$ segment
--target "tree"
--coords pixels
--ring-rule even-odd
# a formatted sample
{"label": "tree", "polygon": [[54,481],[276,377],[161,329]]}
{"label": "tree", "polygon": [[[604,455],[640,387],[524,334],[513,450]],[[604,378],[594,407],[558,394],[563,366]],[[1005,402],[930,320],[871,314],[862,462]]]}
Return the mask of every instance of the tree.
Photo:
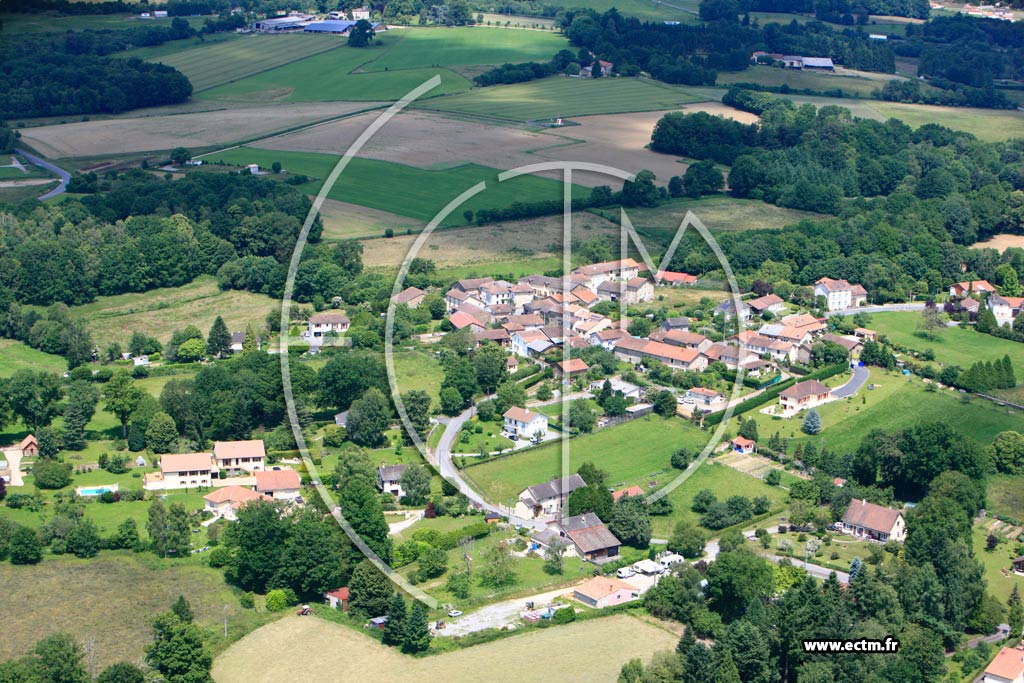
{"label": "tree", "polygon": [[59,411],[58,404],[64,394],[58,377],[51,373],[22,370],[15,373],[5,384],[7,402],[15,416],[19,417],[25,425],[34,431],[49,424]]}
{"label": "tree", "polygon": [[136,666],[128,662],[118,662],[108,667],[101,672],[97,679],[97,683],[144,683],[145,679],[144,673]]}
{"label": "tree", "polygon": [[407,416],[417,434],[422,437],[429,431],[430,425],[430,416],[431,400],[430,396],[427,392],[420,390],[412,390],[401,394],[402,404],[403,405]]}
{"label": "tree", "polygon": [[175,452],[178,439],[177,429],[173,420],[166,412],[160,411],[151,418],[145,433],[146,444],[155,454],[161,454]]}
{"label": "tree", "polygon": [[724,176],[716,167],[712,160],[705,160],[691,164],[684,173],[682,184],[685,195],[695,199],[701,196],[720,192],[724,186]]}
{"label": "tree", "polygon": [[624,496],[616,502],[609,525],[609,529],[619,540],[628,545],[639,548],[648,547],[652,533],[650,518],[645,501],[641,496]]}
{"label": "tree", "polygon": [[478,573],[481,585],[493,588],[498,588],[515,583],[516,579],[514,562],[509,549],[505,543],[499,543],[483,551],[480,557],[480,564]]}
{"label": "tree", "polygon": [[212,655],[204,648],[202,632],[194,624],[182,622],[175,613],[169,611],[156,617],[153,623],[154,642],[146,648],[146,662],[163,676],[167,683],[207,683],[211,681],[210,672],[212,665]]}
{"label": "tree", "polygon": [[721,662],[720,663],[713,683],[743,683],[737,667],[729,650],[726,650]]}
{"label": "tree", "polygon": [[422,505],[426,500],[430,493],[430,486],[431,476],[426,467],[422,465],[415,464],[406,466],[401,478],[401,486],[405,494],[405,504],[415,506]]}
{"label": "tree", "polygon": [[175,360],[181,362],[195,362],[203,359],[206,352],[206,345],[201,338],[193,338],[187,340],[177,347]]}
{"label": "tree", "polygon": [[99,398],[99,393],[90,381],[78,380],[70,384],[67,391],[67,400],[63,409],[64,423],[64,446],[70,450],[83,450],[87,444],[85,433],[85,427],[92,418]]}
{"label": "tree", "polygon": [[139,537],[137,524],[134,518],[127,518],[119,524],[113,536],[109,539],[108,544],[111,549],[134,549],[139,543]]}
{"label": "tree", "polygon": [[185,599],[183,595],[180,595],[171,608],[171,611],[184,623],[191,623],[193,620],[193,614],[190,603]]}
{"label": "tree", "polygon": [[371,23],[364,19],[359,19],[350,30],[348,35],[347,44],[352,47],[362,48],[370,45],[375,37],[375,32]]}
{"label": "tree", "polygon": [[568,544],[559,537],[555,537],[550,542],[544,553],[544,569],[549,574],[563,574],[564,556],[568,548]]}
{"label": "tree", "polygon": [[1000,473],[1017,474],[1024,473],[1024,434],[1014,431],[1006,431],[998,434],[989,450],[992,463]]}
{"label": "tree", "polygon": [[527,399],[526,392],[522,385],[515,381],[511,380],[507,380],[497,387],[497,394],[495,402],[495,409],[500,415],[513,406],[524,407]]}
{"label": "tree", "polygon": [[737,434],[745,438],[756,442],[759,440],[758,436],[757,421],[752,417],[742,422]]}
{"label": "tree", "polygon": [[183,164],[191,159],[190,151],[183,147],[176,147],[170,153],[169,158],[173,164]]}
{"label": "tree", "polygon": [[392,594],[391,583],[370,561],[364,559],[355,568],[349,583],[350,595],[350,608],[364,613],[368,615],[381,616],[386,613]]}
{"label": "tree", "polygon": [[1007,618],[1010,629],[1009,635],[1011,639],[1020,637],[1024,629],[1024,609],[1018,586],[1015,585],[1007,601],[1008,611],[1008,616]]}
{"label": "tree", "polygon": [[413,604],[405,625],[405,631],[402,644],[402,651],[408,654],[415,654],[426,652],[429,648],[431,637],[425,611],[418,601]]}
{"label": "tree", "polygon": [[35,484],[40,489],[56,490],[68,486],[72,480],[72,466],[68,463],[59,462],[52,459],[39,457],[33,466],[32,473]]}
{"label": "tree", "polygon": [[318,377],[320,388],[320,402],[323,406],[345,410],[371,387],[375,387],[384,393],[389,390],[386,370],[379,354],[361,350],[334,354],[319,372]]}
{"label": "tree", "polygon": [[439,396],[441,410],[445,414],[451,416],[457,415],[462,409],[464,405],[464,401],[462,396],[456,388],[449,386],[441,389]]}
{"label": "tree", "polygon": [[120,370],[114,374],[103,389],[104,405],[104,410],[111,413],[117,417],[121,425],[122,438],[126,439],[128,435],[127,427],[129,419],[143,398],[143,392],[136,385],[129,372],[125,370]]}
{"label": "tree", "polygon": [[39,666],[39,682],[44,683],[86,683],[91,680],[82,663],[86,653],[71,634],[65,633],[54,633],[37,642],[33,651]]}
{"label": "tree", "polygon": [[507,378],[507,356],[501,347],[495,344],[485,344],[474,352],[471,361],[475,372],[477,384],[486,395],[492,393]]}
{"label": "tree", "polygon": [[95,523],[89,519],[82,519],[67,535],[65,539],[65,549],[79,558],[92,558],[99,552],[101,541]]}
{"label": "tree", "polygon": [[772,568],[766,561],[743,547],[730,552],[721,554],[707,569],[706,576],[708,583],[706,594],[710,598],[713,608],[726,619],[734,618],[739,615],[755,600],[764,600],[772,593],[774,585]]}
{"label": "tree", "polygon": [[596,415],[594,411],[586,401],[578,400],[572,402],[569,407],[569,427],[583,433],[590,433],[593,429],[596,423]]}
{"label": "tree", "polygon": [[822,427],[820,417],[816,410],[812,408],[805,416],[802,425],[802,431],[808,434],[813,435],[820,433]]}
{"label": "tree", "polygon": [[19,525],[11,535],[8,545],[8,554],[12,564],[21,565],[38,564],[42,559],[42,545],[36,531]]}
{"label": "tree", "polygon": [[246,505],[237,511],[237,518],[228,541],[236,550],[234,563],[228,572],[228,578],[243,589],[263,593],[279,574],[283,563],[283,554],[289,537],[291,524],[290,519],[282,517],[280,508],[268,500],[257,500]]}
{"label": "tree", "polygon": [[219,358],[229,353],[231,345],[231,336],[224,321],[221,316],[217,316],[209,332],[206,343],[206,353],[210,356]]}
{"label": "tree", "polygon": [[391,542],[388,536],[389,528],[384,518],[380,497],[373,486],[359,479],[346,483],[339,493],[339,504],[346,520],[363,540],[386,562],[390,561]]}
{"label": "tree", "polygon": [[358,445],[374,448],[384,445],[386,441],[384,433],[390,423],[391,414],[390,405],[383,392],[375,387],[369,387],[361,398],[352,403],[349,413],[347,427],[351,440]]}
{"label": "tree", "polygon": [[689,559],[702,557],[707,540],[707,535],[704,530],[691,523],[685,521],[677,523],[669,540],[668,549]]}
{"label": "tree", "polygon": [[418,559],[419,565],[419,579],[423,581],[440,576],[446,572],[448,568],[448,559],[447,552],[441,548],[432,547],[422,551]]}
{"label": "tree", "polygon": [[654,412],[665,417],[669,417],[676,414],[677,404],[677,400],[674,394],[668,390],[664,390],[657,393],[653,401],[653,408]]}
{"label": "tree", "polygon": [[386,615],[388,619],[384,627],[382,637],[382,642],[387,645],[401,645],[405,636],[405,624],[407,617],[407,608],[406,603],[401,594],[395,593],[389,603]]}

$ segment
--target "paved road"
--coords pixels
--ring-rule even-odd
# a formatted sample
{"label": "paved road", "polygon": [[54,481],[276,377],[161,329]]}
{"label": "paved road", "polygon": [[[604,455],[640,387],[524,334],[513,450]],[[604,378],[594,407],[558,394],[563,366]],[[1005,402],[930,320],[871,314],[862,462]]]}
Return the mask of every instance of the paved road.
{"label": "paved road", "polygon": [[861,313],[907,312],[920,311],[925,308],[925,302],[916,302],[914,303],[892,304],[860,307],[845,309],[837,311],[827,312],[825,317],[853,315]]}
{"label": "paved road", "polygon": [[845,398],[854,395],[865,383],[869,377],[870,373],[867,367],[858,366],[853,368],[853,375],[849,381],[839,387],[832,390],[831,395],[836,398]]}
{"label": "paved road", "polygon": [[[802,568],[810,575],[821,580],[826,580],[833,571],[841,583],[849,583],[849,573],[834,570],[808,563],[806,564],[797,558],[790,558],[773,555],[765,555],[764,557],[773,562],[778,563],[785,559],[790,561],[795,566]],[[714,561],[720,553],[718,539],[711,539],[705,547],[705,554],[702,559],[709,563]],[[754,540],[756,535],[754,530],[745,530],[742,535],[749,540]],[[766,528],[769,534],[778,533],[778,526]]]}
{"label": "paved road", "polygon": [[21,149],[17,149],[16,153],[24,157],[32,163],[45,169],[57,175],[60,180],[59,184],[54,188],[38,198],[40,202],[59,195],[65,192],[67,184],[71,177],[69,173],[44,159]]}

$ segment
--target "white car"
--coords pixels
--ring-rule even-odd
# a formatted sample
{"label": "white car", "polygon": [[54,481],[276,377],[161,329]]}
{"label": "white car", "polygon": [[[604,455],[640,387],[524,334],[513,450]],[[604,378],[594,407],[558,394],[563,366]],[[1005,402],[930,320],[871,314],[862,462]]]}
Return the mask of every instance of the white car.
{"label": "white car", "polygon": [[453,610],[448,611],[447,615],[452,618],[458,617],[462,615],[463,614],[461,611],[456,609],[451,609]]}
{"label": "white car", "polygon": [[629,578],[635,576],[635,571],[630,567],[621,567],[616,572],[616,576],[621,579]]}

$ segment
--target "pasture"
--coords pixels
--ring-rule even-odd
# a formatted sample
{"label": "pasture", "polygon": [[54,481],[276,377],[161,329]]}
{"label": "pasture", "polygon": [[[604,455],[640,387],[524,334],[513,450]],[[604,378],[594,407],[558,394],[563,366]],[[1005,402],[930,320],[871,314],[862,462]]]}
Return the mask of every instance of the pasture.
{"label": "pasture", "polygon": [[752,66],[742,71],[720,73],[716,83],[727,85],[738,83],[754,83],[765,86],[778,87],[785,85],[795,89],[806,89],[822,91],[842,90],[845,94],[863,97],[870,97],[873,91],[882,88],[888,80],[904,80],[896,75],[851,70],[840,68],[835,72],[820,72],[779,68],[768,66]]}
{"label": "pasture", "polygon": [[1020,518],[1024,509],[1024,477],[1020,476],[996,475],[989,479],[987,495],[987,508],[991,514],[1006,515],[1013,518]]}
{"label": "pasture", "polygon": [[9,339],[0,339],[0,377],[8,377],[21,370],[46,371],[60,374],[66,370],[67,365],[63,357],[43,352],[28,346],[21,342]]}
{"label": "pasture", "polygon": [[527,121],[598,114],[608,114],[670,109],[705,99],[691,94],[685,90],[651,81],[631,78],[613,78],[589,79],[553,76],[548,78],[519,84],[496,86],[421,103],[418,107],[514,121]]}
{"label": "pasture", "polygon": [[389,46],[386,52],[366,64],[361,70],[370,72],[421,68],[426,65],[437,67],[479,66],[498,64],[550,60],[558,50],[569,47],[567,39],[558,33],[475,27],[448,28],[442,27],[394,29],[377,37],[387,39]]}
{"label": "pasture", "polygon": [[[0,563],[0,581],[5,586],[4,613],[18,617],[4,619],[4,637],[0,642],[0,660],[18,657],[29,651],[36,641],[56,631],[69,631],[83,643],[94,642],[92,661],[96,672],[118,660],[138,661],[144,656],[144,648],[151,640],[150,620],[159,613],[168,609],[179,595],[185,595],[191,603],[196,622],[209,633],[214,652],[222,650],[231,642],[271,619],[271,615],[241,608],[233,591],[225,584],[222,573],[192,559],[162,561],[151,555],[136,555],[128,551],[105,551],[95,558],[82,560],[69,556],[48,556],[38,565],[22,566]],[[223,638],[223,622],[227,616],[229,640]]]}
{"label": "pasture", "polygon": [[189,39],[169,41],[161,45],[135,48],[116,53],[119,58],[137,58],[146,61],[158,61],[166,56],[205,46],[211,46],[218,43],[227,42],[242,39],[248,36],[232,32],[228,33],[203,34],[201,38],[197,37]]}
{"label": "pasture", "polygon": [[[653,208],[629,208],[626,213],[636,229],[654,232],[666,231],[673,237],[688,212],[692,211],[708,229],[714,232],[773,229],[777,229],[809,219],[813,220],[823,218],[819,214],[776,206],[757,200],[733,198],[727,195],[718,195],[695,199],[686,198],[673,200]],[[618,217],[618,210],[595,210],[605,217]]]}
{"label": "pasture", "polygon": [[[447,204],[463,192],[482,182],[488,183],[486,189],[468,200],[443,222],[443,226],[464,225],[469,222],[463,215],[463,211],[506,207],[529,196],[530,201],[561,200],[563,191],[560,183],[551,179],[532,176],[524,176],[501,182],[496,181],[499,170],[476,164],[466,164],[442,170],[419,169],[396,163],[355,157],[328,194],[329,198],[390,212],[425,222],[429,221]],[[263,150],[248,147],[242,147],[211,155],[209,161],[240,165],[255,163],[268,168],[274,161],[281,162],[284,169],[293,174],[303,174],[315,179],[300,187],[315,194],[338,160],[335,155]],[[585,189],[577,186],[576,196],[586,195]]]}
{"label": "pasture", "polygon": [[[608,473],[608,485],[616,488],[637,484],[653,489],[670,481],[678,472],[669,466],[671,454],[682,446],[698,451],[706,445],[710,435],[678,419],[651,415],[569,440],[570,470],[574,472],[584,461],[590,461]],[[484,495],[485,499],[507,506],[526,487],[561,475],[562,442],[554,441],[538,447],[464,469],[463,473]]]}
{"label": "pasture", "polygon": [[580,0],[572,6],[593,9],[601,14],[613,8],[617,9],[621,15],[632,16],[649,21],[678,21],[686,23],[697,21],[697,14],[699,7],[697,0],[673,0],[668,4],[651,0]]}
{"label": "pasture", "polygon": [[[326,672],[373,672],[374,677],[390,683],[406,683],[442,679],[450,683],[475,683],[487,671],[487,679],[496,683],[545,683],[551,679],[551,666],[555,666],[564,680],[614,680],[622,664],[630,658],[649,659],[655,652],[673,649],[679,637],[667,628],[624,614],[620,614],[508,637],[470,648],[423,658],[412,658],[363,635],[358,630],[316,618],[286,617],[252,633],[229,648],[215,660],[212,675],[217,683],[255,683],[285,679],[314,680],[324,677]],[[278,648],[288,642],[289,656],[268,658],[260,655]],[[547,662],[548,666],[524,666],[528,661]]]}
{"label": "pasture", "polygon": [[[49,13],[6,13],[0,13],[0,34],[7,35],[30,33],[57,32],[110,29],[114,30],[145,27],[170,27],[173,18],[141,19],[135,14],[109,14],[54,16]],[[185,17],[194,29],[200,29],[207,18],[203,16]]]}
{"label": "pasture", "polygon": [[197,326],[205,335],[218,315],[222,316],[230,331],[244,331],[248,324],[260,327],[268,313],[280,304],[268,296],[234,290],[220,291],[213,276],[203,276],[182,287],[157,289],[142,293],[133,293],[99,298],[93,303],[73,307],[69,310],[71,317],[84,320],[96,345],[101,349],[111,342],[126,344],[132,333],[139,330],[166,343],[174,331],[190,324]]}

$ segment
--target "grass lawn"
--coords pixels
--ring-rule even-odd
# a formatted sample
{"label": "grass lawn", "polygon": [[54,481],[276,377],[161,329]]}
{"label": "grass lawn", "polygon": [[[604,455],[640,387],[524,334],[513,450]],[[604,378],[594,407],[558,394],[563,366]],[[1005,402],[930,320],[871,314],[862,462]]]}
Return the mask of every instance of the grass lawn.
{"label": "grass lawn", "polygon": [[881,89],[888,80],[903,80],[892,75],[867,72],[824,73],[766,66],[752,66],[742,71],[721,73],[717,81],[719,84],[728,85],[735,83],[753,83],[775,87],[786,85],[795,89],[806,89],[825,92],[826,91],[842,90],[844,94],[870,98],[873,91]]}
{"label": "grass lawn", "polygon": [[[1,30],[0,35],[13,35],[27,33],[81,31],[89,29],[96,30],[111,29],[115,30],[144,27],[170,27],[173,18],[147,19],[140,19],[137,14],[110,14],[53,16],[48,13],[0,13]],[[195,30],[201,28],[207,17],[184,17]]]}
{"label": "grass lawn", "polygon": [[500,433],[502,428],[501,424],[494,422],[481,423],[483,427],[483,432],[479,434],[472,432],[474,421],[466,424],[470,429],[468,440],[463,442],[460,436],[453,445],[452,452],[477,455],[484,451],[489,453],[501,450],[511,449],[514,445],[512,441]]}
{"label": "grass lawn", "polygon": [[1012,518],[1021,518],[1024,510],[1024,476],[994,475],[989,481],[987,495],[987,509],[991,515],[1006,515]]}
{"label": "grass lawn", "polygon": [[[499,170],[471,163],[443,170],[428,170],[380,160],[354,158],[328,194],[329,198],[393,212],[428,223],[450,201],[479,182],[487,182],[487,188],[464,203],[444,221],[443,226],[462,225],[468,223],[463,214],[465,210],[506,207],[517,201],[561,200],[563,191],[560,181],[534,176],[522,176],[499,183],[497,177]],[[212,155],[208,160],[238,165],[254,163],[267,167],[278,160],[289,173],[306,175],[317,179],[299,187],[315,194],[338,160],[334,155],[313,153],[274,151],[242,147]],[[576,187],[577,196],[590,194],[586,188]]]}
{"label": "grass lawn", "polygon": [[182,287],[154,289],[144,293],[133,293],[97,298],[95,302],[70,308],[71,316],[85,321],[95,344],[101,349],[114,340],[125,346],[133,332],[138,331],[155,337],[165,344],[174,331],[190,324],[196,325],[205,335],[218,314],[223,317],[230,331],[244,331],[247,325],[261,326],[267,313],[280,306],[278,302],[267,296],[237,290],[221,291],[212,276],[203,276]]}
{"label": "grass lawn", "polygon": [[1012,541],[1000,544],[992,551],[986,551],[986,544],[987,532],[981,526],[975,526],[972,530],[973,545],[975,556],[983,565],[988,590],[1005,604],[1015,585],[1019,590],[1024,591],[1024,577],[1013,574],[1010,570],[1011,564],[1011,559],[1017,556],[1015,550],[1018,544]]}
{"label": "grass lawn", "polygon": [[[222,572],[208,567],[195,558],[183,560],[161,560],[149,554],[135,555],[127,551],[103,551],[95,558],[82,560],[67,556],[47,556],[36,566],[18,566],[0,562],[0,581],[5,587],[5,614],[18,617],[4,619],[4,638],[0,640],[0,659],[19,657],[28,652],[37,640],[57,631],[69,631],[83,644],[94,641],[93,662],[96,672],[118,660],[138,661],[144,656],[144,648],[151,640],[150,622],[155,615],[169,608],[179,595],[185,595],[190,602],[198,624],[208,632],[215,653],[255,628],[275,617],[242,609],[234,592],[224,581]],[[223,622],[226,615],[230,638],[223,639]]]}
{"label": "grass lawn", "polygon": [[1024,344],[977,332],[969,326],[941,328],[935,332],[933,339],[925,339],[914,335],[921,320],[921,314],[913,312],[872,313],[869,326],[894,342],[918,351],[932,350],[935,354],[936,361],[944,365],[957,365],[965,369],[978,360],[989,361],[999,359],[1008,354],[1013,362],[1018,379],[1024,382]]}
{"label": "grass lawn", "polygon": [[599,13],[603,13],[615,7],[623,16],[634,16],[643,20],[656,21],[666,20],[686,22],[696,22],[699,3],[695,0],[673,0],[672,6],[649,0],[580,0],[571,6],[593,9]]}
{"label": "grass lawn", "polygon": [[518,260],[514,259],[500,262],[501,263],[476,264],[464,266],[437,268],[436,277],[454,280],[495,275],[498,270],[505,279],[517,280],[521,277],[560,268],[562,263],[561,257],[540,257]]}
{"label": "grass lawn", "polygon": [[817,446],[847,452],[855,450],[864,436],[874,428],[892,432],[930,421],[941,421],[985,445],[991,442],[998,433],[1019,426],[1021,417],[1019,412],[979,399],[963,402],[959,393],[948,391],[928,392],[920,379],[909,380],[901,375],[872,368],[869,383],[875,383],[875,389],[862,388],[857,396],[829,403],[817,408],[824,428],[818,435],[812,437],[801,432],[802,414],[788,420],[762,414],[756,411],[744,415],[755,418],[761,438],[765,439],[777,431],[793,443],[814,441]]}
{"label": "grass lawn", "polygon": [[702,490],[711,489],[721,501],[733,495],[740,495],[752,498],[763,495],[771,500],[773,509],[782,505],[786,500],[787,492],[780,488],[767,485],[762,480],[711,460],[702,465],[680,486],[668,495],[673,504],[674,510],[671,516],[651,516],[653,535],[657,538],[668,538],[677,522],[688,521],[697,525],[700,515],[691,509],[694,497]]}
{"label": "grass lawn", "polygon": [[[552,663],[556,661],[559,679],[575,681],[613,681],[623,663],[631,658],[649,659],[655,652],[674,648],[679,636],[658,624],[620,614],[558,627],[533,630],[470,648],[423,658],[412,658],[365,636],[357,629],[315,618],[287,617],[256,631],[230,648],[214,662],[213,678],[221,683],[246,683],[275,680],[316,680],[329,671],[373,672],[374,678],[391,683],[407,683],[441,680],[451,683],[474,683],[480,680],[482,671],[492,683],[544,683],[552,679]],[[288,643],[288,657],[264,657],[265,653],[278,650],[282,643]],[[550,663],[546,665],[528,666],[527,662]]]}
{"label": "grass lawn", "polygon": [[596,114],[606,114],[667,109],[702,100],[682,89],[648,80],[621,78],[584,79],[556,76],[520,84],[496,86],[421,103],[419,107],[517,121],[524,121]]}
{"label": "grass lawn", "polygon": [[396,381],[400,393],[415,390],[425,391],[429,394],[436,409],[439,399],[439,389],[444,377],[443,370],[437,358],[430,354],[419,351],[396,351],[393,355],[395,366]]}
{"label": "grass lawn", "polygon": [[[616,487],[654,481],[664,485],[676,472],[668,464],[672,452],[683,446],[700,450],[706,443],[708,435],[678,419],[666,419],[651,415],[570,440],[571,471],[575,471],[584,461],[591,461],[609,473],[608,485]],[[508,505],[526,487],[561,475],[561,441],[556,441],[496,460],[466,468],[463,472],[491,502]]]}
{"label": "grass lawn", "polygon": [[193,50],[202,47],[208,47],[222,43],[252,37],[232,32],[226,33],[204,34],[201,41],[198,37],[192,39],[169,41],[161,45],[156,46],[135,48],[116,53],[118,58],[136,58],[151,61],[160,61],[169,56]]}
{"label": "grass lawn", "polygon": [[487,65],[533,61],[547,61],[561,49],[569,47],[567,39],[558,33],[497,28],[485,29],[470,27],[455,28],[426,27],[397,30],[379,34],[379,38],[386,39],[387,49],[363,67],[362,71],[377,72],[421,68],[425,66],[439,67]]}
{"label": "grass lawn", "polygon": [[8,339],[0,339],[0,377],[8,377],[21,370],[46,371],[60,374],[67,370],[67,363],[63,357],[46,353],[30,347],[21,342]]}

